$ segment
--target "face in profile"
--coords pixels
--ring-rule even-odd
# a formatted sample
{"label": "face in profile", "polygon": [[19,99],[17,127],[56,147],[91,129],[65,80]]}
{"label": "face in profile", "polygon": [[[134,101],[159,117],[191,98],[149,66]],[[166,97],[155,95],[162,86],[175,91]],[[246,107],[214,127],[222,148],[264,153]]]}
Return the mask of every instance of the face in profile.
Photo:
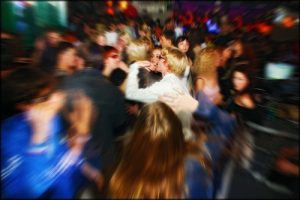
{"label": "face in profile", "polygon": [[156,70],[159,72],[162,72],[160,73],[165,74],[168,70],[168,64],[166,58],[161,57],[159,60]]}
{"label": "face in profile", "polygon": [[188,41],[186,40],[184,40],[178,43],[178,48],[184,53],[186,53],[189,49],[190,45]]}
{"label": "face in profile", "polygon": [[236,42],[232,45],[232,48],[234,52],[234,56],[237,57],[243,54],[243,46],[241,42],[238,41]]}
{"label": "face in profile", "polygon": [[245,74],[241,72],[237,71],[236,70],[233,74],[232,83],[233,81],[233,86],[236,91],[242,91],[247,88],[249,84],[249,80]]}
{"label": "face in profile", "polygon": [[222,53],[222,58],[227,60],[228,59],[232,56],[232,49],[228,47],[229,48],[224,49]]}
{"label": "face in profile", "polygon": [[61,40],[61,35],[59,33],[55,32],[50,32],[48,33],[47,34],[47,40],[51,47],[52,46],[57,46],[58,44]]}
{"label": "face in profile", "polygon": [[[152,65],[156,68],[158,65],[161,55],[161,50],[159,49],[154,49],[152,52],[150,62],[151,60]],[[156,70],[155,68],[154,70]]]}
{"label": "face in profile", "polygon": [[61,55],[62,58],[60,59],[63,59],[66,63],[67,61],[68,66],[74,66],[76,62],[76,50],[74,48],[70,48],[68,49],[64,52]]}
{"label": "face in profile", "polygon": [[105,46],[106,44],[106,37],[105,36],[100,34],[101,35],[98,35],[96,39],[96,43],[101,46]]}
{"label": "face in profile", "polygon": [[166,38],[165,36],[161,36],[160,38],[160,42],[162,47],[168,47],[172,45],[171,41]]}
{"label": "face in profile", "polygon": [[114,52],[111,52],[109,56],[106,58],[104,62],[105,62],[106,66],[110,66],[109,67],[114,69],[117,68],[120,61],[120,56],[119,52],[112,51]]}

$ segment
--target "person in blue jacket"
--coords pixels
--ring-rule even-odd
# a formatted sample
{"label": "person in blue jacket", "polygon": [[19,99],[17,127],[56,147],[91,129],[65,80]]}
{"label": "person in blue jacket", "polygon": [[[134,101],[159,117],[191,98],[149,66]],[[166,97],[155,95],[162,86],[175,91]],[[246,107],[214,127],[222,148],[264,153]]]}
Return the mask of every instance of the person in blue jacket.
{"label": "person in blue jacket", "polygon": [[[16,105],[21,111],[17,114],[5,120],[1,123],[1,176],[2,190],[1,197],[5,199],[8,198],[28,198],[32,199],[39,198],[74,198],[81,184],[84,180],[83,175],[101,185],[101,174],[85,161],[83,151],[85,144],[89,139],[89,127],[92,119],[91,115],[93,107],[91,102],[86,96],[79,92],[72,94],[76,100],[73,106],[73,111],[69,113],[68,117],[70,126],[70,130],[63,129],[61,116],[58,114],[64,105],[65,93],[63,92],[54,91],[53,83],[51,78],[43,72],[35,68],[21,68],[12,73],[10,78],[14,80],[14,88],[15,92],[19,91],[14,97]],[[28,90],[19,90],[23,87],[27,87]],[[32,74],[26,78],[25,74]],[[32,75],[36,79],[29,79]]]}

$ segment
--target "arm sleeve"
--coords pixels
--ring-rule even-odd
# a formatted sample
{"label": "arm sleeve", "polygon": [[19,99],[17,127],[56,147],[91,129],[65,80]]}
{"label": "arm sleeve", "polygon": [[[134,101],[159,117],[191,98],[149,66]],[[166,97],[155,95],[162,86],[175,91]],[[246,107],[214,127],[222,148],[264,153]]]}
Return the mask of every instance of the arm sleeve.
{"label": "arm sleeve", "polygon": [[205,145],[207,149],[208,156],[211,161],[212,166],[216,166],[222,155],[224,149],[232,137],[235,131],[235,119],[228,113],[220,109],[216,106],[206,97],[204,93],[200,92],[196,94],[197,101],[198,99],[199,104],[195,112],[195,114],[199,115],[207,119],[211,126],[211,131],[207,134],[213,134],[219,139],[217,140],[207,141]]}
{"label": "arm sleeve", "polygon": [[235,125],[235,121],[233,117],[228,113],[222,110],[212,103],[206,95],[202,92],[198,92],[196,95],[196,99],[198,100],[199,104],[195,112],[194,113],[199,116],[204,117],[210,122],[215,130],[217,130],[217,133],[219,133],[227,138],[231,136],[231,135],[234,131]]}
{"label": "arm sleeve", "polygon": [[161,92],[163,88],[162,82],[157,82],[152,85],[149,87],[143,89],[138,87],[138,72],[139,66],[135,63],[130,66],[130,71],[128,77],[127,87],[125,93],[126,99],[131,100],[147,103],[153,102],[157,100],[158,96],[162,94],[162,92]]}

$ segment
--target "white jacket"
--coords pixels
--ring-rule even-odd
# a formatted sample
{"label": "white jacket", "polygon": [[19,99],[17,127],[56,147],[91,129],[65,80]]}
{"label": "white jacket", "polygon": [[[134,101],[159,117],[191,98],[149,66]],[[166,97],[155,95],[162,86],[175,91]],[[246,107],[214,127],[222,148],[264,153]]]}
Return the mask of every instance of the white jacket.
{"label": "white jacket", "polygon": [[125,95],[127,99],[132,100],[139,101],[145,103],[150,103],[154,102],[159,99],[157,98],[160,96],[167,93],[177,93],[181,91],[188,94],[189,93],[187,88],[183,81],[174,74],[172,73],[166,74],[163,78],[163,79],[157,82],[146,88],[139,88],[138,85],[138,78],[137,76],[139,67],[136,62],[130,66],[130,70],[128,75],[127,86],[126,90]]}

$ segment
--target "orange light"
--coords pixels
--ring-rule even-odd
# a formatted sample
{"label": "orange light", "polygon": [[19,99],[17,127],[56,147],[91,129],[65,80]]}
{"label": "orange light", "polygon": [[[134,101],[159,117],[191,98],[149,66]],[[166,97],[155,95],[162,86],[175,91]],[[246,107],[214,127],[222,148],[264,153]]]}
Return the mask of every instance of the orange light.
{"label": "orange light", "polygon": [[127,9],[128,5],[128,2],[126,1],[120,1],[119,4],[120,9],[123,10]]}
{"label": "orange light", "polygon": [[282,25],[287,28],[290,28],[294,26],[295,24],[295,20],[291,17],[288,16],[286,17],[282,20]]}

